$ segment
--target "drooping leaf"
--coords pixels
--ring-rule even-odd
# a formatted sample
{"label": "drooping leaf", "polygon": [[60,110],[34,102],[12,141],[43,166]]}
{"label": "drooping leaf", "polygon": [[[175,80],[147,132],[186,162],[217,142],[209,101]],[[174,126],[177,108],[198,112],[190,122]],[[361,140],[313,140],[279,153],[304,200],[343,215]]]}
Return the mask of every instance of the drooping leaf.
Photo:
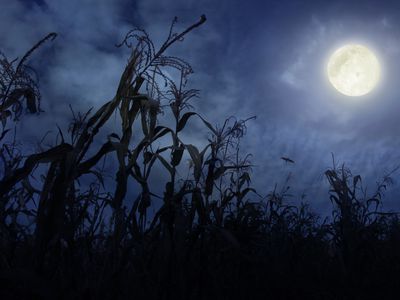
{"label": "drooping leaf", "polygon": [[177,130],[177,132],[179,132],[184,129],[185,126],[187,122],[191,116],[196,115],[196,113],[194,112],[187,112],[189,113],[185,113],[181,118],[178,123]]}
{"label": "drooping leaf", "polygon": [[155,154],[160,161],[169,172],[172,176],[173,172],[173,169],[171,165],[165,160],[165,158],[160,155],[161,154],[156,153]]}
{"label": "drooping leaf", "polygon": [[172,152],[171,165],[173,166],[178,166],[182,158],[184,151],[185,148],[183,147],[176,147]]}
{"label": "drooping leaf", "polygon": [[185,145],[185,146],[189,153],[194,164],[194,177],[196,182],[198,182],[200,180],[202,165],[202,163],[199,151],[198,150],[195,146],[191,144],[190,144]]}

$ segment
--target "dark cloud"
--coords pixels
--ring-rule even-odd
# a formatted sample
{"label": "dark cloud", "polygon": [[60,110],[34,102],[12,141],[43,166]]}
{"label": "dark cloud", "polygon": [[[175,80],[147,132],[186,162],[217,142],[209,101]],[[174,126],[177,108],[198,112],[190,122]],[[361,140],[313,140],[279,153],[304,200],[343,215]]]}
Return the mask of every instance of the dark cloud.
{"label": "dark cloud", "polygon": [[[356,173],[366,174],[366,183],[373,189],[376,177],[400,163],[398,130],[400,105],[397,88],[400,71],[399,3],[395,1],[277,1],[169,1],[150,0],[136,1],[121,0],[117,1],[12,1],[0,0],[0,43],[2,51],[12,58],[20,55],[47,32],[54,31],[59,32],[59,38],[51,45],[37,53],[32,62],[40,71],[45,112],[40,118],[41,130],[33,126],[38,120],[30,117],[20,125],[28,140],[33,140],[57,122],[66,123],[69,117],[68,103],[81,110],[99,105],[112,97],[121,72],[126,62],[127,52],[113,47],[134,25],[146,28],[158,46],[165,39],[168,27],[174,16],[179,16],[178,29],[197,20],[203,12],[208,18],[206,24],[189,35],[184,42],[171,49],[170,54],[180,56],[191,63],[196,72],[192,77],[192,86],[201,90],[201,98],[194,103],[199,111],[214,123],[222,123],[225,117],[233,115],[243,119],[256,114],[258,119],[249,123],[248,134],[243,142],[243,151],[253,152],[254,172],[254,184],[265,193],[292,171],[294,194],[307,193],[312,204],[322,209],[328,207],[326,183],[323,179],[323,173],[331,164],[331,152],[335,154],[338,161],[348,163]],[[367,44],[376,52],[383,66],[383,79],[377,89],[359,101],[353,101],[337,93],[328,83],[324,71],[328,55],[337,47],[349,41]],[[297,162],[294,166],[286,166],[280,156],[289,156]],[[192,129],[185,138],[194,143],[197,137]],[[395,186],[390,194],[394,200],[400,191]],[[388,202],[389,207],[398,208],[399,204]]]}

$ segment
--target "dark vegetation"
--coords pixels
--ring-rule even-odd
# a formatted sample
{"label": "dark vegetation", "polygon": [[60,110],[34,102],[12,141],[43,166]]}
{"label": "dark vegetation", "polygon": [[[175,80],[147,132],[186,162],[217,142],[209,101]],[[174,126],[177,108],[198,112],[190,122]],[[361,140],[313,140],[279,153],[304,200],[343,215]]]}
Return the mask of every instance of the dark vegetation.
{"label": "dark vegetation", "polygon": [[[3,55],[0,61],[1,174],[0,187],[0,299],[337,299],[396,298],[400,271],[400,222],[398,214],[381,212],[381,195],[391,181],[390,174],[384,178],[373,195],[369,197],[361,186],[361,176],[353,176],[348,169],[335,163],[325,174],[330,186],[329,196],[333,206],[331,219],[322,220],[305,205],[291,206],[286,201],[288,186],[270,192],[267,197],[260,197],[251,186],[251,169],[250,156],[242,155],[239,149],[241,139],[246,131],[246,122],[230,118],[216,128],[194,111],[189,102],[199,91],[187,88],[186,82],[193,69],[180,58],[166,56],[166,50],[206,20],[203,15],[199,21],[178,35],[174,30],[175,19],[165,42],[157,52],[145,31],[137,30],[130,31],[121,45],[131,48],[130,56],[113,99],[94,112],[74,113],[70,126],[66,129],[58,128],[58,139],[54,146],[34,154],[26,155],[12,128],[25,111],[37,114],[40,110],[40,95],[34,71],[26,64],[32,53],[47,41],[56,37],[53,32],[36,45],[20,61],[10,61]],[[210,133],[203,149],[185,142],[182,137],[186,127],[196,117]],[[156,195],[150,177],[156,165],[164,169],[167,181],[155,183],[163,187],[163,195]],[[119,116],[121,127],[114,132],[107,132],[108,138],[102,141],[98,138],[111,116]],[[113,184],[107,184],[103,164],[117,162]],[[164,68],[172,68],[181,75],[176,83],[164,74]],[[159,124],[161,111],[173,121],[174,126],[168,127]],[[135,192],[127,192],[130,186],[135,186]]]}

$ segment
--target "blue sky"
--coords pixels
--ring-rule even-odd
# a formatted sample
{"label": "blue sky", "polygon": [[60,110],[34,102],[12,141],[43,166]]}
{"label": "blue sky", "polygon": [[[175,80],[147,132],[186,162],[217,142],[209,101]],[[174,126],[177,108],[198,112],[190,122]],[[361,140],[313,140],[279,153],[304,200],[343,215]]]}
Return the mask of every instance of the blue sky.
{"label": "blue sky", "polygon": [[[227,1],[176,0],[172,1],[152,0],[132,1],[128,0],[70,1],[49,0],[31,1],[17,1],[0,0],[0,48],[10,59],[19,56],[48,32],[58,32],[58,38],[35,54],[32,63],[40,73],[44,113],[39,116],[28,116],[18,126],[27,149],[36,149],[38,141],[48,129],[54,129],[56,123],[65,127],[70,117],[68,103],[82,112],[93,106],[97,107],[113,96],[121,72],[126,64],[127,52],[113,46],[121,40],[128,30],[136,26],[146,29],[157,45],[163,42],[173,17],[178,16],[180,29],[192,23],[205,13],[208,21],[171,50],[170,54],[179,56],[190,62],[195,71],[191,79],[192,86],[201,90],[200,97],[194,104],[198,111],[214,124],[232,115],[242,119],[255,115],[257,119],[249,123],[247,135],[243,142],[243,150],[253,154],[253,182],[261,194],[266,194],[277,183],[282,183],[287,173],[292,172],[291,187],[295,202],[304,192],[311,205],[320,210],[330,208],[327,186],[322,174],[331,164],[331,153],[335,154],[336,160],[349,166],[355,174],[362,174],[370,191],[374,190],[376,180],[400,163],[400,98],[397,79],[400,75],[400,4],[395,1]],[[350,42],[362,43],[373,49],[382,65],[383,75],[378,87],[373,92],[355,101],[336,92],[328,83],[325,72],[327,58],[336,48]],[[400,187],[396,184],[387,193],[385,208],[400,209]],[[287,165],[281,159],[283,155],[296,161],[295,165]]]}

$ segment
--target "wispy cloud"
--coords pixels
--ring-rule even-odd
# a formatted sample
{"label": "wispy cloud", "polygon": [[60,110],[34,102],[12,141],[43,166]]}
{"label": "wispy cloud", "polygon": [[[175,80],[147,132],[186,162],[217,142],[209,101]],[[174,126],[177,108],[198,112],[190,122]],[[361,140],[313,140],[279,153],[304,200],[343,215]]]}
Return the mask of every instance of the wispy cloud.
{"label": "wispy cloud", "polygon": [[[343,1],[320,4],[314,1],[287,1],[271,2],[259,1],[249,5],[241,1],[158,1],[154,0],[82,1],[2,1],[0,12],[0,48],[10,59],[19,56],[46,33],[54,31],[60,34],[57,40],[35,53],[32,63],[40,73],[44,113],[38,118],[30,117],[21,122],[20,129],[27,141],[34,142],[57,123],[65,126],[70,118],[69,104],[82,111],[100,105],[113,96],[121,71],[126,63],[127,51],[114,47],[129,29],[135,26],[146,28],[158,46],[164,41],[170,23],[174,16],[179,16],[178,31],[204,14],[209,18],[205,25],[195,31],[169,53],[183,58],[191,63],[195,71],[190,85],[201,90],[201,98],[193,103],[212,123],[219,122],[233,114],[241,118],[257,115],[257,120],[250,122],[242,151],[253,152],[254,183],[265,192],[290,171],[293,175],[294,193],[302,194],[301,185],[308,185],[310,189],[307,193],[321,199],[327,195],[321,191],[323,171],[330,165],[330,153],[334,152],[340,161],[350,162],[356,171],[367,174],[373,184],[373,176],[399,162],[398,115],[400,104],[398,100],[397,79],[400,75],[400,52],[398,4],[392,3],[393,9],[383,9],[374,1],[365,1],[362,7]],[[367,43],[378,53],[384,68],[384,79],[378,89],[362,101],[348,101],[331,88],[323,71],[329,53],[339,45],[354,40]],[[281,163],[280,156],[288,156],[296,160],[296,165],[290,168]],[[193,122],[192,131],[188,131],[187,139],[194,143],[194,134],[202,124]]]}

